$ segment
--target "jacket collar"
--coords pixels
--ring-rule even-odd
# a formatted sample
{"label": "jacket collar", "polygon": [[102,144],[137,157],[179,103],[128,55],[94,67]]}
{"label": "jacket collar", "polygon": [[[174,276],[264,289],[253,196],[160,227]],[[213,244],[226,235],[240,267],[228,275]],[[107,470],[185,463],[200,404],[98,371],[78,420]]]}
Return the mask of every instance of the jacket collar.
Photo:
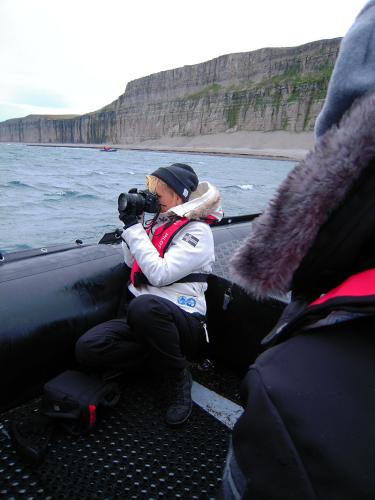
{"label": "jacket collar", "polygon": [[351,276],[344,281],[338,286],[315,300],[311,301],[304,299],[300,299],[293,300],[285,309],[277,324],[267,336],[263,339],[262,344],[267,346],[279,342],[292,334],[301,326],[309,324],[325,317],[332,311],[348,311],[357,313],[371,314],[375,314],[375,267],[361,272]]}
{"label": "jacket collar", "polygon": [[173,214],[179,217],[185,217],[191,219],[203,219],[213,215],[218,220],[222,220],[223,212],[220,206],[221,198],[218,189],[208,182],[204,181],[199,184],[197,190],[192,193],[189,201],[170,209],[166,214]]}

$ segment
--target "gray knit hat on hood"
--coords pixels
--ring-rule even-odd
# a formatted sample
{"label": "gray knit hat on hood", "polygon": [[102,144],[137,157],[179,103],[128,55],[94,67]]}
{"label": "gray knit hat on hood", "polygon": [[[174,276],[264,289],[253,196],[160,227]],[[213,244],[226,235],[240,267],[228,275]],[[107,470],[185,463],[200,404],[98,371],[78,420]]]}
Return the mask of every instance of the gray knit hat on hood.
{"label": "gray knit hat on hood", "polygon": [[370,0],[357,17],[355,22],[342,41],[338,58],[329,84],[325,103],[315,125],[315,133],[317,138],[324,134],[333,124],[337,124],[345,112],[357,98],[374,89],[375,79],[375,0]]}
{"label": "gray knit hat on hood", "polygon": [[316,123],[316,147],[290,172],[265,210],[252,224],[251,233],[232,258],[231,267],[236,281],[250,293],[260,298],[266,298],[269,294],[282,293],[292,290],[303,295],[318,295],[326,292],[363,266],[364,253],[375,256],[375,141],[375,0],[370,0],[362,10],[343,40],[329,86],[325,103]]}

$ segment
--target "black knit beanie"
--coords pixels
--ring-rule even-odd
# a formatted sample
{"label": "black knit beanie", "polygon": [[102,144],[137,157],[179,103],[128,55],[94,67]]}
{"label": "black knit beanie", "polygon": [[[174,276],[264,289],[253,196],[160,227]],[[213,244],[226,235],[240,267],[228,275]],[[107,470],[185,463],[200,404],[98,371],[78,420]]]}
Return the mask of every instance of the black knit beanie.
{"label": "black knit beanie", "polygon": [[192,167],[186,164],[176,163],[166,167],[160,167],[150,175],[157,177],[163,181],[185,202],[188,200],[191,193],[196,190],[199,182],[197,176]]}

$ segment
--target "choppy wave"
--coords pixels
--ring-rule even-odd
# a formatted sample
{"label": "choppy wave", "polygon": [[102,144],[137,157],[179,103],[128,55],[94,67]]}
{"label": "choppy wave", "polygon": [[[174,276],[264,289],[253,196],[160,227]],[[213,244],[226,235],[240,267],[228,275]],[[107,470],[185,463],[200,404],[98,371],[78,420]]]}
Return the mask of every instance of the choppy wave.
{"label": "choppy wave", "polygon": [[17,251],[28,250],[32,249],[32,246],[28,244],[16,244],[14,250]]}
{"label": "choppy wave", "polygon": [[[111,175],[109,174],[111,173],[100,170],[96,170],[91,173],[94,175]],[[136,172],[129,170],[130,171],[126,171],[122,172],[122,175],[136,175]]]}
{"label": "choppy wave", "polygon": [[61,190],[63,191],[57,191],[53,193],[45,194],[45,199],[50,200],[54,199],[54,197],[61,197],[83,199],[98,199],[98,196],[97,196],[93,194],[83,193],[83,194],[77,191],[65,190]]}
{"label": "choppy wave", "polygon": [[220,189],[229,190],[236,190],[247,191],[255,189],[263,189],[264,187],[264,185],[258,184],[234,184],[236,185],[231,184],[231,185],[224,186]]}
{"label": "choppy wave", "polygon": [[76,198],[81,199],[99,199],[99,197],[95,195],[91,194],[80,194],[76,196]]}
{"label": "choppy wave", "polygon": [[21,181],[15,180],[7,183],[6,186],[11,187],[17,187],[24,188],[24,187],[28,188],[33,187]]}

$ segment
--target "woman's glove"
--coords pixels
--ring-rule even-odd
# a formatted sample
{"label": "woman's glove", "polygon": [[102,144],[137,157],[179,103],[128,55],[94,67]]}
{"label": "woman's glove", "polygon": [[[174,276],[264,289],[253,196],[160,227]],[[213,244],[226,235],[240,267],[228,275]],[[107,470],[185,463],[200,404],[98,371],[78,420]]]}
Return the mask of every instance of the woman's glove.
{"label": "woman's glove", "polygon": [[134,214],[127,214],[129,213],[122,215],[120,213],[119,218],[124,224],[124,229],[126,229],[138,223],[139,222],[138,217]]}

